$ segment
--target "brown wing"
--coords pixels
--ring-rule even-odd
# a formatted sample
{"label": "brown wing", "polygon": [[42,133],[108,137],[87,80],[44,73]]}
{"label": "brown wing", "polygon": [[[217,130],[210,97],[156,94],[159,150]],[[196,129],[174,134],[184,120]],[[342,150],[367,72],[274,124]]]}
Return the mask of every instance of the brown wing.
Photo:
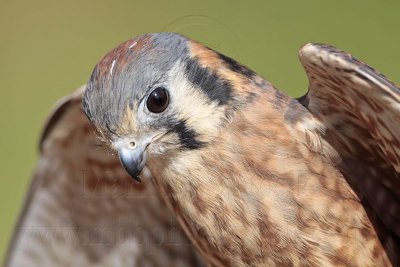
{"label": "brown wing", "polygon": [[303,105],[320,120],[325,129],[323,129],[325,139],[336,149],[341,159],[338,164],[339,168],[362,200],[368,213],[375,225],[382,242],[391,256],[394,265],[399,264],[400,246],[400,135],[400,89],[382,75],[350,55],[330,46],[319,44],[308,44],[300,50],[299,56],[309,79],[309,92],[300,99]]}
{"label": "brown wing", "polygon": [[202,266],[195,253],[193,247],[184,235],[173,216],[160,200],[149,179],[144,179],[149,184],[138,184],[127,175],[114,155],[105,149],[94,134],[94,130],[81,109],[81,99],[82,87],[62,100],[49,119],[45,128],[41,142],[41,153],[29,193],[12,241],[6,261],[6,266]]}

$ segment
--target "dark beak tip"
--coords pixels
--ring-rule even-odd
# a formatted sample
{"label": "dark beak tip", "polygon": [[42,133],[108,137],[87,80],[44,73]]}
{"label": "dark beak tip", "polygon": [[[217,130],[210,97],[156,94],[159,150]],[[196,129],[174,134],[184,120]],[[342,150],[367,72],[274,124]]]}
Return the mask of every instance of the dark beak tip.
{"label": "dark beak tip", "polygon": [[141,182],[140,176],[139,176],[142,170],[144,164],[143,163],[143,157],[141,153],[137,154],[132,153],[124,151],[124,152],[119,154],[120,158],[120,161],[125,170],[135,181],[140,182]]}
{"label": "dark beak tip", "polygon": [[139,169],[135,168],[130,168],[132,167],[125,165],[123,162],[122,164],[123,166],[128,175],[131,176],[132,179],[140,183],[142,182],[140,178],[140,173]]}

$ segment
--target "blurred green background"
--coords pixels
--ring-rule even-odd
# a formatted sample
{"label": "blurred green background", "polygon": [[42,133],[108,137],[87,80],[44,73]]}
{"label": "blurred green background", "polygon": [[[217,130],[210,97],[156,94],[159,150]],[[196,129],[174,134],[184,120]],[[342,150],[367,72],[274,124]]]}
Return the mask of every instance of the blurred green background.
{"label": "blurred green background", "polygon": [[44,120],[56,101],[85,82],[99,58],[119,43],[133,36],[149,32],[176,31],[198,40],[240,61],[262,75],[278,87],[294,96],[299,96],[305,92],[307,87],[306,79],[297,57],[297,50],[306,42],[322,42],[334,45],[351,53],[385,74],[395,82],[399,83],[400,55],[399,47],[400,35],[400,25],[399,21],[400,1],[350,1],[252,1],[191,1],[159,1],[121,1],[101,0],[93,1],[63,0],[0,0],[0,109],[1,131],[0,224],[0,261],[4,255],[37,159],[37,142]]}

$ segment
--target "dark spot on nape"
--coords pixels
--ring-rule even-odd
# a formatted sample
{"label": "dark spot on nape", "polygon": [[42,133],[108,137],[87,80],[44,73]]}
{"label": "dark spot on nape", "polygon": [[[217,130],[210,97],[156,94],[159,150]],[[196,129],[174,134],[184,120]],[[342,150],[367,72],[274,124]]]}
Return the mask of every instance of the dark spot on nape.
{"label": "dark spot on nape", "polygon": [[227,81],[220,78],[217,74],[212,72],[210,69],[200,66],[196,59],[188,59],[186,65],[186,75],[189,81],[200,88],[206,95],[209,99],[213,101],[217,101],[219,105],[223,105],[229,102],[232,98],[232,88],[231,84]]}
{"label": "dark spot on nape", "polygon": [[306,112],[306,108],[305,110],[304,107],[299,104],[298,100],[295,99],[294,98],[288,106],[288,108],[285,112],[284,115],[284,119],[293,125],[295,124],[303,118]]}
{"label": "dark spot on nape", "polygon": [[254,76],[253,79],[252,79],[255,84],[259,87],[263,89],[265,89],[273,87],[274,86],[259,76]]}
{"label": "dark spot on nape", "polygon": [[297,97],[297,101],[305,107],[307,108],[309,104],[309,102],[308,93],[304,95],[298,98]]}
{"label": "dark spot on nape", "polygon": [[246,77],[251,78],[256,75],[256,73],[245,66],[242,65],[233,59],[222,54],[218,53],[219,56],[221,60],[223,60],[228,68],[233,71],[237,73],[239,73]]}
{"label": "dark spot on nape", "polygon": [[190,150],[202,148],[205,144],[206,143],[197,140],[198,135],[195,130],[189,128],[184,120],[181,120],[177,122],[175,121],[170,121],[168,124],[169,132],[177,133],[179,137],[182,148],[187,149],[192,149]]}
{"label": "dark spot on nape", "polygon": [[286,99],[287,99],[286,95],[282,92],[278,90],[275,91],[274,100],[274,108],[278,110],[282,109],[284,105]]}
{"label": "dark spot on nape", "polygon": [[246,103],[251,103],[260,95],[254,92],[249,92],[246,97],[245,100]]}

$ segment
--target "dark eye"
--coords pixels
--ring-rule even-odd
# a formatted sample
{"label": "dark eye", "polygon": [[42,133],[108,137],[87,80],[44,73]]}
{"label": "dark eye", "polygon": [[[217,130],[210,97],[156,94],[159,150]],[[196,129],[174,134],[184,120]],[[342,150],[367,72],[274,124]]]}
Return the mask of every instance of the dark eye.
{"label": "dark eye", "polygon": [[151,112],[156,113],[160,113],[164,111],[167,107],[169,103],[169,96],[168,92],[165,88],[161,87],[157,88],[151,92],[147,99],[147,107]]}

